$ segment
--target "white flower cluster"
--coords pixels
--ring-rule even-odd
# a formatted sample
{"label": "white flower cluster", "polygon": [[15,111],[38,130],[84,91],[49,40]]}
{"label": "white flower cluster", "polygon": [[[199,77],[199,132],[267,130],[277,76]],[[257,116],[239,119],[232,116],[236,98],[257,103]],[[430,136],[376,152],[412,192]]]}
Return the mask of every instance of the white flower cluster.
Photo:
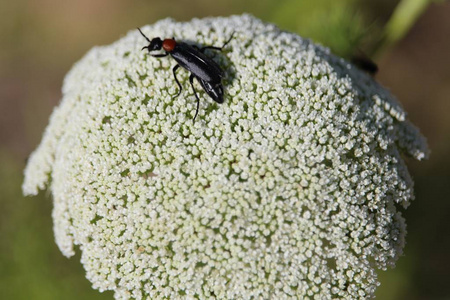
{"label": "white flower cluster", "polygon": [[223,52],[207,52],[225,71],[225,103],[215,104],[196,82],[195,86],[201,99],[199,116],[193,123],[196,101],[185,70],[177,71],[184,91],[175,99],[178,89],[171,70],[176,63],[171,57],[155,58],[140,49],[149,43],[135,30],[110,46],[93,48],[69,73],[64,81],[62,102],[54,111],[41,143],[30,159],[25,171],[24,194],[35,195],[41,189],[50,188],[54,199],[54,227],[57,244],[65,256],[74,256],[74,245],[80,248],[87,277],[99,291],[113,290],[117,299],[245,299],[332,298],[363,299],[372,297],[377,284],[376,269],[383,269],[394,264],[404,246],[405,225],[399,208],[405,208],[413,197],[413,184],[402,158],[405,154],[422,160],[427,154],[427,145],[416,128],[405,119],[405,114],[396,100],[371,77],[318,45],[247,15],[224,18],[211,18],[180,23],[167,19],[141,29],[149,37],[171,37],[200,45],[221,45],[235,32],[234,36]]}

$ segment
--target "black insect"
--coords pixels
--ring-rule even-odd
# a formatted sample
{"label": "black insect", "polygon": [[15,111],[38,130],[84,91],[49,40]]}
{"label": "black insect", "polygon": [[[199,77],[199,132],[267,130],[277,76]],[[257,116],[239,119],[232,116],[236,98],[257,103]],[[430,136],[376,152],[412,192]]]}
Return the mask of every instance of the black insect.
{"label": "black insect", "polygon": [[198,114],[200,101],[193,84],[193,78],[197,79],[205,91],[212,99],[218,103],[223,103],[223,89],[222,80],[225,74],[218,64],[203,53],[207,49],[222,50],[233,38],[234,32],[231,36],[229,40],[224,43],[222,47],[208,46],[200,48],[194,45],[189,45],[183,42],[176,42],[175,38],[162,40],[158,37],[149,40],[142,32],[139,27],[138,29],[144,38],[149,42],[149,45],[142,48],[142,50],[147,49],[149,53],[153,51],[157,51],[163,49],[165,53],[151,55],[155,57],[163,57],[170,54],[177,63],[172,69],[175,80],[179,88],[179,93],[174,97],[178,97],[181,93],[182,87],[176,76],[176,71],[180,66],[191,72],[189,79],[197,101],[197,109],[193,120],[194,122]]}
{"label": "black insect", "polygon": [[378,67],[376,63],[371,60],[368,56],[361,52],[360,54],[355,55],[351,58],[351,62],[360,69],[366,72],[372,76],[375,76],[378,71]]}

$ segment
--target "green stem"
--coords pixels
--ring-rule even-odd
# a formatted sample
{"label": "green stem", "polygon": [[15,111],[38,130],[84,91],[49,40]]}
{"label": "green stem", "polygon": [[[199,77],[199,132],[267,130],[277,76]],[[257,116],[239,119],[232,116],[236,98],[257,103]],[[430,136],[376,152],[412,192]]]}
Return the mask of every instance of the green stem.
{"label": "green stem", "polygon": [[415,23],[420,16],[426,9],[432,0],[401,0],[394,11],[390,19],[386,25],[383,38],[376,50],[374,56],[377,58],[383,55],[387,50],[391,48],[408,33],[411,28]]}

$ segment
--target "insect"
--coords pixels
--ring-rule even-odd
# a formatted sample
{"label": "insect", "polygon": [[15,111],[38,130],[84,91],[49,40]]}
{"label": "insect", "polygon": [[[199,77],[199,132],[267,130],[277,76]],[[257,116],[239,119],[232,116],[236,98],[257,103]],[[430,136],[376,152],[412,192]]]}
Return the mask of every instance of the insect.
{"label": "insect", "polygon": [[368,56],[361,52],[359,54],[355,55],[351,58],[351,62],[360,69],[366,72],[371,76],[375,76],[378,71],[378,67],[376,63],[371,60]]}
{"label": "insect", "polygon": [[180,66],[187,70],[191,73],[189,80],[197,100],[197,106],[195,115],[193,120],[194,122],[198,114],[200,101],[193,84],[194,78],[198,80],[200,84],[207,94],[216,102],[220,104],[224,102],[223,98],[224,94],[222,80],[225,76],[224,72],[216,62],[204,54],[205,49],[222,50],[233,38],[234,32],[231,36],[229,40],[224,43],[222,47],[206,46],[200,48],[194,45],[188,45],[187,43],[175,41],[175,38],[162,40],[161,38],[157,37],[151,40],[138,28],[142,36],[149,42],[149,46],[144,46],[142,50],[147,49],[149,53],[153,51],[157,51],[163,49],[166,53],[154,54],[150,54],[154,57],[164,57],[170,55],[177,63],[172,69],[175,80],[179,88],[179,92],[174,98],[179,96],[182,90],[182,86],[177,78],[176,73]]}

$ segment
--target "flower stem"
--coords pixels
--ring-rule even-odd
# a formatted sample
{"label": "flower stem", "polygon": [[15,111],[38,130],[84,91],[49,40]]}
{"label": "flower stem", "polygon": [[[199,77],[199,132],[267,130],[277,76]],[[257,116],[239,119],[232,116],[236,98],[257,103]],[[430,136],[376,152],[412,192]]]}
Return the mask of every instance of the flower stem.
{"label": "flower stem", "polygon": [[383,36],[375,52],[374,57],[379,58],[390,49],[407,34],[420,16],[426,9],[433,0],[401,0],[394,11],[390,19],[386,25]]}

